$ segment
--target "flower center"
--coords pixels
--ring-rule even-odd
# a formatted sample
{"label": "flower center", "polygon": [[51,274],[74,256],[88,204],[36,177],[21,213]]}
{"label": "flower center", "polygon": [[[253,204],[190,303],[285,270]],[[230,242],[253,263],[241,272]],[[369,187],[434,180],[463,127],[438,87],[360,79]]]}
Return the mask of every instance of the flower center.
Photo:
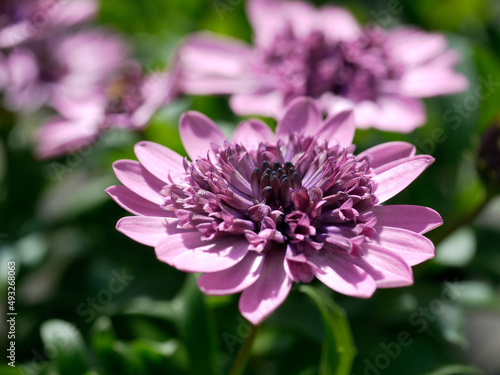
{"label": "flower center", "polygon": [[275,84],[280,91],[284,92],[286,103],[298,96],[306,95],[317,98],[328,92],[341,96],[356,102],[375,99],[382,89],[382,82],[400,79],[403,72],[403,66],[392,58],[387,42],[387,38],[382,30],[369,30],[353,41],[330,41],[321,31],[313,31],[305,37],[297,37],[291,27],[286,27],[281,33],[277,34],[273,43],[263,53],[262,60],[255,66],[258,72],[269,77]]}
{"label": "flower center", "polygon": [[165,186],[162,192],[166,197],[164,208],[173,212],[180,219],[179,226],[188,229],[195,229],[201,232],[202,238],[211,239],[216,236],[235,235],[244,235],[256,252],[267,251],[277,246],[282,248],[291,246],[299,252],[316,251],[324,246],[336,247],[349,253],[367,238],[373,238],[375,221],[371,208],[378,202],[372,191],[369,161],[359,160],[352,154],[353,148],[344,149],[339,146],[330,147],[323,141],[311,137],[301,138],[291,135],[288,142],[279,141],[275,144],[260,144],[258,149],[247,151],[242,145],[229,143],[218,149],[214,149],[215,157],[208,156],[185,164],[186,174],[181,179]]}

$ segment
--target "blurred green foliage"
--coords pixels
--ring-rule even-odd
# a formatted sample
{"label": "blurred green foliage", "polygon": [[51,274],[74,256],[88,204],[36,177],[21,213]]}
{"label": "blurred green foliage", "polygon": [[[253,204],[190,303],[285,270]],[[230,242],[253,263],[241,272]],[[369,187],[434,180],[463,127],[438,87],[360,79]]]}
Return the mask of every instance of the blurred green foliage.
{"label": "blurred green foliage", "polygon": [[[17,267],[16,369],[0,363],[1,374],[87,375],[144,374],[226,374],[251,326],[238,313],[236,296],[209,298],[196,289],[193,279],[156,260],[153,250],[134,242],[114,230],[115,221],[127,214],[104,194],[104,188],[117,182],[111,171],[112,161],[133,157],[133,145],[142,138],[157,142],[184,154],[177,129],[178,117],[187,109],[200,110],[230,131],[239,120],[229,109],[226,98],[180,98],[156,115],[149,128],[139,135],[116,131],[107,135],[86,154],[77,153],[54,161],[42,162],[33,158],[31,137],[39,119],[0,111],[0,306],[6,306],[6,261],[14,259]],[[428,235],[439,244],[436,259],[415,267],[415,285],[409,288],[380,290],[368,301],[325,293],[346,311],[357,351],[351,374],[423,375],[476,374],[478,365],[493,375],[500,371],[467,345],[478,333],[470,318],[484,310],[500,316],[500,200],[488,195],[476,171],[475,158],[481,135],[494,116],[500,113],[500,91],[496,85],[487,99],[478,101],[477,108],[450,122],[453,109],[476,95],[474,91],[488,79],[500,83],[500,7],[494,0],[398,1],[398,13],[391,16],[390,27],[407,22],[429,30],[446,32],[453,47],[464,55],[459,68],[470,80],[470,90],[453,96],[427,99],[428,123],[410,135],[364,130],[355,134],[358,151],[385,141],[402,140],[416,144],[420,153],[431,153],[437,160],[417,181],[390,202],[430,206],[441,213],[446,224]],[[177,45],[187,33],[206,29],[250,41],[252,37],[242,1],[220,0],[232,10],[220,14],[215,1],[195,0],[103,0],[98,23],[114,29],[130,41],[132,54],[149,70],[167,68]],[[318,374],[324,340],[333,339],[323,310],[323,319],[314,304],[295,286],[289,298],[261,327],[245,375]],[[350,9],[366,23],[394,6],[394,0],[338,1]],[[129,276],[118,293],[110,290],[111,281],[124,273]],[[3,350],[9,344],[3,332],[0,341]],[[477,207],[485,208],[477,218]],[[485,349],[500,352],[499,346]]]}

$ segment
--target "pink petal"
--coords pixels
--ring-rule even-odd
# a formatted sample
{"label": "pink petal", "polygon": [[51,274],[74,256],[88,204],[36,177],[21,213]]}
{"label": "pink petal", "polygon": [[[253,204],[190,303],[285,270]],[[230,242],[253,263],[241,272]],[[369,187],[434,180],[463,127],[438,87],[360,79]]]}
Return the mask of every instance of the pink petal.
{"label": "pink petal", "polygon": [[407,205],[390,205],[386,206],[375,206],[372,210],[377,220],[376,227],[392,227],[405,229],[414,232],[422,234],[426,233],[442,225],[443,221],[440,215],[435,211],[427,207]]}
{"label": "pink petal", "polygon": [[142,244],[153,247],[170,234],[177,233],[184,230],[177,229],[178,219],[174,218],[155,217],[137,216],[128,216],[119,220],[116,226],[116,229],[133,240]]}
{"label": "pink petal", "polygon": [[278,91],[273,91],[269,92],[248,94],[239,94],[233,95],[230,99],[230,106],[233,111],[240,116],[255,115],[278,118],[281,118],[283,114],[283,94]]}
{"label": "pink petal", "polygon": [[163,146],[153,142],[145,141],[141,141],[135,145],[134,150],[137,157],[142,165],[146,169],[157,178],[165,182],[169,182],[169,175],[175,175],[178,173],[184,173],[183,160],[182,156],[171,150]]}
{"label": "pink petal", "polygon": [[431,61],[407,71],[401,79],[400,86],[398,91],[401,95],[420,98],[440,95],[444,95],[464,91],[468,86],[468,81],[466,77],[454,71],[453,66],[459,61],[459,55],[454,51],[448,51]]}
{"label": "pink petal", "polygon": [[167,217],[172,215],[172,213],[163,209],[159,206],[143,198],[124,186],[119,185],[117,186],[112,186],[106,189],[106,193],[117,203],[123,208],[135,215],[144,216]]}
{"label": "pink petal", "polygon": [[198,280],[198,287],[205,293],[211,295],[226,295],[240,292],[254,283],[258,278],[262,269],[264,256],[258,254],[252,251],[247,254],[243,260],[230,268],[222,271],[203,274]]}
{"label": "pink petal", "polygon": [[272,142],[276,140],[275,134],[273,132],[269,127],[269,126],[260,120],[256,119],[250,119],[240,123],[235,130],[233,137],[233,143],[239,143],[244,144],[247,150],[257,150],[259,143],[264,142]]}
{"label": "pink petal", "polygon": [[218,272],[232,267],[243,260],[248,251],[249,243],[242,237],[236,237],[232,236],[224,238],[220,238],[209,241],[202,240],[200,231],[190,231],[184,233],[176,234],[165,238],[155,246],[155,251],[158,259],[182,271],[189,272]]}
{"label": "pink petal", "polygon": [[247,0],[247,15],[255,35],[254,36],[254,42],[257,46],[264,47],[272,43],[277,33],[281,32],[286,25],[287,21],[280,2],[273,0]]}
{"label": "pink petal", "polygon": [[157,205],[163,204],[165,199],[161,192],[165,184],[150,173],[138,162],[130,160],[120,160],[113,163],[113,168],[117,177],[125,186],[138,195]]}
{"label": "pink petal", "polygon": [[415,180],[434,160],[433,157],[426,155],[418,155],[406,161],[397,165],[396,166],[376,175],[372,178],[372,182],[375,187],[374,193],[378,197],[379,201],[378,203],[382,203],[394,196],[403,190]]}
{"label": "pink petal", "polygon": [[202,95],[215,94],[247,93],[255,90],[259,85],[249,64],[254,58],[254,53],[251,47],[238,40],[227,37],[220,37],[214,34],[206,33],[199,33],[187,39],[181,47],[177,56],[179,65],[182,73],[179,82],[180,90],[188,94]]}
{"label": "pink petal", "polygon": [[353,263],[360,267],[373,277],[376,282],[378,288],[386,288],[406,286],[413,284],[413,275],[410,267],[401,256],[374,243],[366,244],[364,253],[361,257],[357,257],[342,256],[344,259]]}
{"label": "pink petal", "polygon": [[414,156],[416,151],[416,147],[410,143],[404,142],[396,141],[394,142],[389,142],[377,145],[368,149],[357,156],[357,159],[366,158],[370,161],[370,165],[375,171],[377,174],[377,169],[389,163],[400,159]]}
{"label": "pink petal", "polygon": [[358,266],[324,250],[322,253],[313,257],[308,257],[309,261],[316,265],[318,269],[315,276],[328,287],[340,293],[351,296],[362,298],[368,298],[376,291],[376,285],[374,279],[366,272]]}
{"label": "pink petal", "polygon": [[375,242],[381,246],[397,254],[403,258],[409,266],[414,266],[434,257],[435,253],[434,244],[428,239],[422,235],[405,229],[389,227],[378,227],[378,237],[375,238]]}
{"label": "pink petal", "polygon": [[431,59],[444,51],[447,46],[446,38],[441,34],[433,33],[429,33],[415,29],[405,28],[400,29],[389,32],[389,41],[391,50],[393,57],[407,65],[419,65]]}
{"label": "pink petal", "polygon": [[388,95],[378,98],[376,102],[365,101],[360,103],[355,106],[355,115],[358,128],[366,128],[372,126],[380,130],[404,133],[408,133],[423,125],[426,119],[426,115],[423,103],[417,99],[409,98],[398,96],[391,96]]}
{"label": "pink petal", "polygon": [[284,252],[276,251],[274,249],[265,254],[264,264],[258,280],[242,292],[239,302],[239,309],[244,317],[254,324],[258,324],[275,311],[280,304],[286,299],[291,288],[292,283],[285,271],[284,266]]}
{"label": "pink petal", "polygon": [[213,121],[201,113],[193,111],[188,111],[181,116],[179,129],[182,142],[187,153],[193,161],[199,156],[206,157],[208,151],[211,150],[211,144],[213,143],[220,146],[223,145],[226,140],[225,136]]}
{"label": "pink petal", "polygon": [[79,121],[73,121],[55,117],[51,119],[39,128],[36,134],[38,146],[37,149],[37,155],[43,159],[56,157],[76,151],[83,147],[91,145],[97,138],[99,133],[96,124],[86,123]]}
{"label": "pink petal", "polygon": [[321,129],[317,133],[317,135],[329,141],[330,145],[338,144],[344,148],[350,146],[354,138],[355,130],[356,126],[353,111],[344,111],[326,119],[321,126]]}
{"label": "pink petal", "polygon": [[361,28],[356,20],[350,12],[343,8],[329,5],[321,7],[317,13],[316,26],[317,28],[322,30],[329,39],[334,40],[353,40],[360,36]]}
{"label": "pink petal", "polygon": [[293,100],[287,107],[283,117],[279,122],[276,129],[276,136],[287,138],[290,133],[307,136],[312,136],[316,134],[322,121],[322,118],[320,110],[317,104],[313,99],[305,97],[300,97]]}

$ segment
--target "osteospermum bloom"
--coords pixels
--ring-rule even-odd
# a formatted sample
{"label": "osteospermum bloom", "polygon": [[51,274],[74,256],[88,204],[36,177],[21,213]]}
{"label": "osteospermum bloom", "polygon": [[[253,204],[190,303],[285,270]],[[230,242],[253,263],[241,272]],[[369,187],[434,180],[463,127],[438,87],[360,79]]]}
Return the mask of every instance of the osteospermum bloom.
{"label": "osteospermum bloom", "polygon": [[138,63],[133,61],[128,61],[93,94],[83,100],[58,100],[57,108],[61,114],[47,119],[36,133],[37,155],[43,159],[55,157],[76,151],[95,142],[102,134],[110,129],[117,128],[132,130],[139,130],[144,128],[157,110],[171,101],[176,96],[176,73],[154,73],[146,76]]}
{"label": "osteospermum bloom", "polygon": [[10,53],[7,57],[6,66],[9,76],[8,84],[5,90],[5,101],[6,107],[14,111],[22,111],[29,112],[37,110],[43,105],[57,106],[58,101],[81,100],[96,93],[110,74],[123,62],[126,54],[124,45],[119,38],[101,30],[96,29],[67,35],[63,34],[21,46]]}
{"label": "osteospermum bloom", "polygon": [[187,94],[231,94],[231,109],[241,115],[260,115],[278,117],[283,116],[283,110],[290,101],[299,96],[310,96],[319,100],[324,111],[334,113],[340,110],[353,109],[358,127],[363,128],[374,126],[382,130],[408,132],[423,124],[426,118],[424,106],[420,98],[463,91],[467,86],[467,79],[452,69],[459,59],[457,52],[448,50],[445,36],[406,27],[388,31],[375,27],[363,29],[347,10],[327,5],[317,10],[308,4],[296,1],[260,0],[248,0],[247,13],[254,32],[254,47],[237,40],[208,34],[199,34],[189,38],[179,50],[179,61],[184,73],[182,88]]}
{"label": "osteospermum bloom", "polygon": [[49,34],[57,32],[71,26],[91,19],[95,14],[97,10],[97,3],[92,0],[3,0],[0,4],[0,48],[9,48],[17,46],[28,41],[40,40]]}
{"label": "osteospermum bloom", "polygon": [[210,119],[197,112],[187,112],[180,119],[180,136],[191,161],[160,145],[146,141],[136,144],[135,151],[139,161],[121,160],[114,164],[114,171],[124,186],[112,186],[106,191],[117,203],[134,215],[122,218],[116,228],[139,243],[154,247],[158,259],[182,271],[203,273],[197,284],[206,294],[223,295],[242,292],[239,302],[240,311],[250,322],[258,323],[274,311],[286,298],[294,282],[311,282],[315,277],[337,292],[367,299],[378,288],[400,287],[412,284],[413,279],[411,267],[434,256],[434,245],[422,234],[442,224],[440,216],[430,208],[400,205],[386,206],[380,205],[407,186],[434,161],[430,155],[415,155],[415,148],[409,143],[395,142],[378,145],[355,156],[352,141],[355,128],[352,112],[342,112],[323,121],[317,104],[310,99],[297,98],[287,109],[274,134],[266,125],[258,120],[248,120],[238,126],[230,142]]}

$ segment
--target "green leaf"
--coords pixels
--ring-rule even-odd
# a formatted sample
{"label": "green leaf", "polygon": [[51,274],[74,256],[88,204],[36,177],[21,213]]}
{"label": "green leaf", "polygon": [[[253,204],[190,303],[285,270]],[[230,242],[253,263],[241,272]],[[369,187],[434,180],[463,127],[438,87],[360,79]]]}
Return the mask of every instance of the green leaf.
{"label": "green leaf", "polygon": [[190,373],[194,375],[204,374],[205,375],[214,375],[219,373],[219,364],[215,324],[205,301],[205,295],[197,288],[195,275],[189,275],[181,292],[177,298],[181,298],[184,301],[182,318],[179,323],[180,333],[188,353],[190,365]]}
{"label": "green leaf", "polygon": [[424,375],[454,375],[458,374],[463,375],[479,375],[484,374],[483,371],[475,367],[457,364],[458,365],[448,365],[441,368],[437,370],[423,374]]}
{"label": "green leaf", "polygon": [[75,326],[66,321],[58,320],[49,320],[42,324],[40,331],[42,341],[48,357],[52,359],[59,375],[66,375],[83,374],[89,369],[88,365],[87,354],[83,338]]}
{"label": "green leaf", "polygon": [[347,375],[351,374],[352,365],[355,355],[354,343],[348,321],[344,310],[337,305],[327,296],[315,288],[308,285],[302,285],[299,290],[309,296],[317,306],[320,312],[323,321],[324,331],[323,348],[319,371],[319,375]]}

